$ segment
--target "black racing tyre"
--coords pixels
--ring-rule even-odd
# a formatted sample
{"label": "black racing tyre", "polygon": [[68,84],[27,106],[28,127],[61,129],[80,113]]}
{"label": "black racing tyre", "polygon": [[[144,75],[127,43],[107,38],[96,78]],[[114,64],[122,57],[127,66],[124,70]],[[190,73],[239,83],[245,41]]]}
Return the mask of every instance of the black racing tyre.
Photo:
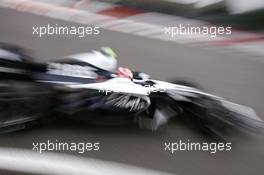
{"label": "black racing tyre", "polygon": [[197,83],[190,80],[185,79],[181,78],[183,79],[178,78],[180,79],[169,80],[171,81],[168,81],[174,84],[177,84],[186,86],[195,88],[201,90],[203,90],[202,86]]}
{"label": "black racing tyre", "polygon": [[[51,92],[45,87],[39,84],[33,82],[15,81],[1,81],[0,84],[0,128],[9,128],[13,126],[25,124],[41,118],[45,116],[50,111],[51,103]],[[23,128],[22,126],[18,128]]]}

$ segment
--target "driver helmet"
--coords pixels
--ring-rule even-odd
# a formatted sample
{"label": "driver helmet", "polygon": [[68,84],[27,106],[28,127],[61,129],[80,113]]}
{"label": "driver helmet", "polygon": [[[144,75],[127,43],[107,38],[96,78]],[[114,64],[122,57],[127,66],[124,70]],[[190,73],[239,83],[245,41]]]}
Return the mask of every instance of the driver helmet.
{"label": "driver helmet", "polygon": [[117,59],[117,55],[114,51],[114,50],[109,47],[101,47],[100,49],[96,50],[92,51],[94,52],[81,53],[69,56],[72,58],[72,59],[87,63],[106,71],[115,72],[117,69],[117,64],[118,66]]}
{"label": "driver helmet", "polygon": [[94,63],[92,64],[104,70],[108,71],[113,72],[117,70],[117,57],[118,57],[116,53],[112,48],[108,47],[101,47],[99,50],[94,52],[95,59],[94,57],[93,60],[90,60],[90,63]]}
{"label": "driver helmet", "polygon": [[109,47],[101,47],[100,50],[100,52],[104,55],[108,57],[113,57],[111,58],[117,59],[117,55],[113,49]]}

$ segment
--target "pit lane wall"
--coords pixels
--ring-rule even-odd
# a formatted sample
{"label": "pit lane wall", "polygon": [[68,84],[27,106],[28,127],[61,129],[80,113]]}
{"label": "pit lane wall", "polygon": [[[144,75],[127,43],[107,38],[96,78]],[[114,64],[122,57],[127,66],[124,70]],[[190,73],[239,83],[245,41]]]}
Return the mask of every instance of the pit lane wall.
{"label": "pit lane wall", "polygon": [[[93,26],[95,25],[107,30],[130,34],[148,38],[174,42],[180,44],[189,45],[195,47],[210,48],[214,49],[216,45],[221,47],[230,48],[230,52],[243,52],[262,56],[264,55],[263,46],[264,37],[262,33],[257,33],[248,31],[232,30],[232,35],[224,35],[212,37],[210,34],[200,34],[172,35],[172,32],[165,29],[170,29],[170,26],[175,27],[182,25],[215,27],[216,25],[201,19],[189,18],[175,15],[171,15],[138,9],[111,3],[101,2],[104,1],[80,0],[11,0],[0,0],[0,7],[5,8],[10,8],[19,11],[31,13],[81,24]],[[252,22],[252,17],[258,25],[261,21],[260,17],[257,19],[255,14],[248,20]],[[225,23],[220,23],[218,24],[222,25]],[[233,24],[231,20],[230,25]]]}
{"label": "pit lane wall", "polygon": [[264,1],[262,0],[207,0],[102,0],[111,3],[115,3],[122,4],[137,7],[144,8],[144,9],[157,11],[169,13],[174,14],[180,14],[189,13],[193,14],[200,13],[204,13],[212,11],[226,10],[227,11],[231,14],[241,14],[261,9],[264,9]]}
{"label": "pit lane wall", "polygon": [[225,3],[227,7],[229,12],[233,14],[239,14],[248,12],[257,10],[264,9],[264,1],[262,0],[225,0]]}
{"label": "pit lane wall", "polygon": [[195,9],[195,3],[194,3],[189,0],[188,1],[190,2],[186,3],[183,2],[187,0],[176,0],[178,1],[172,0],[102,0],[105,2],[118,4],[133,7],[140,8],[145,10],[163,12],[173,14],[182,14],[189,13]]}

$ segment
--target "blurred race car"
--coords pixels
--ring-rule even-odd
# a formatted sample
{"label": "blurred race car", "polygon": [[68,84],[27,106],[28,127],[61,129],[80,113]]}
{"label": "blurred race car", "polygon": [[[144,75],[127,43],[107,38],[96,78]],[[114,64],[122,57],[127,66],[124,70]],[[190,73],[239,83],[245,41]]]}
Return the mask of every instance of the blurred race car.
{"label": "blurred race car", "polygon": [[[0,53],[0,125],[1,131],[11,131],[21,129],[33,123],[38,123],[58,116],[69,117],[75,120],[86,121],[95,121],[107,123],[115,123],[119,120],[128,119],[136,123],[142,128],[156,130],[161,126],[167,124],[172,118],[179,117],[185,120],[190,121],[208,133],[216,136],[223,137],[225,130],[232,128],[236,128],[246,131],[262,132],[264,128],[264,123],[255,113],[251,108],[230,102],[222,98],[203,91],[194,83],[183,80],[177,80],[172,82],[168,82],[150,79],[149,75],[139,72],[134,72],[122,67],[114,68],[118,64],[112,59],[117,55],[109,48],[104,48],[99,51],[95,51],[91,53],[87,53],[72,55],[59,60],[43,63],[36,62],[23,48],[6,44],[1,46]],[[109,55],[112,60],[104,62],[105,57],[109,58]],[[101,60],[100,64],[96,61]]]}

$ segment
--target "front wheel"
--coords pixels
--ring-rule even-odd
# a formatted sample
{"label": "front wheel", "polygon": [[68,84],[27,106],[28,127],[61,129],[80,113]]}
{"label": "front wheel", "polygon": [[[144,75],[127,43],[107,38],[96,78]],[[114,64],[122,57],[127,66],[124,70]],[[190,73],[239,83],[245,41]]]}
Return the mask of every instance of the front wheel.
{"label": "front wheel", "polygon": [[168,82],[170,82],[174,84],[176,84],[190,87],[195,88],[201,90],[203,89],[202,86],[197,83],[187,79],[182,79],[184,78],[180,79],[175,79]]}

